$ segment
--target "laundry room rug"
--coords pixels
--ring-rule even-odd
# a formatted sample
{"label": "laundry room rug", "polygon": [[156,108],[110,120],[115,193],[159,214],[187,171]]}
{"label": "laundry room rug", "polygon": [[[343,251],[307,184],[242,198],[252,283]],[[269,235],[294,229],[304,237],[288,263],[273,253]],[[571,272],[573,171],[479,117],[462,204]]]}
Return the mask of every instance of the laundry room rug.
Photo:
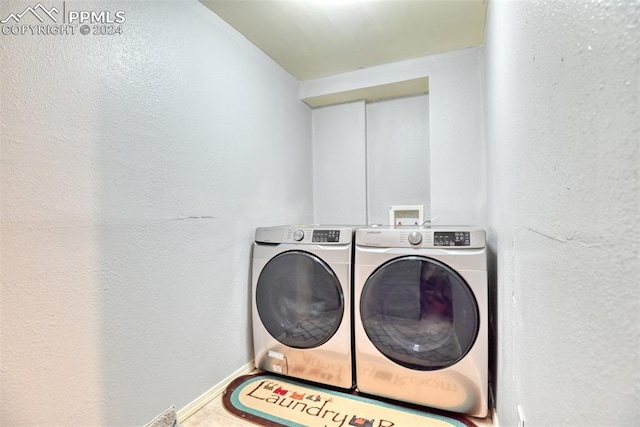
{"label": "laundry room rug", "polygon": [[310,427],[318,426],[392,427],[465,427],[478,427],[474,423],[463,417],[452,417],[400,406],[351,393],[328,389],[268,374],[255,374],[238,377],[228,386],[223,395],[223,405],[231,413],[248,421],[265,426]]}

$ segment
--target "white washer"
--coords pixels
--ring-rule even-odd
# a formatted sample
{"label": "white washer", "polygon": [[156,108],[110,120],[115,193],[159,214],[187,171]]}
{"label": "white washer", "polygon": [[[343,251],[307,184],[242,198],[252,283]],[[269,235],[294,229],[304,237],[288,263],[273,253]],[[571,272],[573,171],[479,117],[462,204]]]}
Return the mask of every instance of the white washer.
{"label": "white washer", "polygon": [[450,227],[371,227],[357,230],[354,272],[354,326],[356,377],[357,388],[361,392],[479,417],[486,417],[488,408],[488,300],[485,231],[477,228],[454,226]]}
{"label": "white washer", "polygon": [[289,226],[257,228],[253,250],[252,273],[252,313],[254,353],[256,367],[271,372],[347,389],[352,388],[354,384],[353,368],[351,306],[353,243],[354,228],[341,226]]}

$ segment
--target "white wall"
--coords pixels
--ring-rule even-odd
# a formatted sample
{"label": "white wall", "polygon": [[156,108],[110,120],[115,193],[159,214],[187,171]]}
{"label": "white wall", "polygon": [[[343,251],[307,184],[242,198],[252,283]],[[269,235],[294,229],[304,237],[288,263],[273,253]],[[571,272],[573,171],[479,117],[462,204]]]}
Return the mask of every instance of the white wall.
{"label": "white wall", "polygon": [[366,107],[367,161],[367,202],[368,224],[390,224],[389,207],[395,205],[422,205],[425,209],[424,218],[429,218],[430,167],[429,162],[429,95],[422,95],[370,103]]}
{"label": "white wall", "polygon": [[312,113],[312,127],[314,184],[314,222],[321,224],[336,224],[359,225],[366,224],[366,156],[365,105],[363,101],[314,109]]}
{"label": "white wall", "polygon": [[640,413],[639,371],[640,317],[638,282],[640,275],[640,153],[639,27],[640,9],[637,2],[571,0],[562,2],[513,1],[490,2],[486,38],[486,77],[490,243],[497,260],[497,367],[497,408],[501,425],[516,426],[516,405],[522,405],[527,426],[606,426],[637,424]]}
{"label": "white wall", "polygon": [[428,124],[428,95],[414,97],[396,99],[367,104],[363,101],[317,108],[312,112],[314,179],[314,222],[324,224],[389,224],[389,205],[423,204],[428,210],[429,196],[429,147]]}
{"label": "white wall", "polygon": [[[98,1],[65,3],[68,8],[127,12],[121,36],[41,36],[0,34],[2,260],[1,359],[1,425],[140,425],[172,404],[182,407],[251,360],[248,281],[250,247],[255,226],[312,221],[311,147],[311,112],[298,98],[298,83],[196,1]],[[2,1],[0,16],[20,12],[32,2]]]}
{"label": "white wall", "polygon": [[303,81],[300,85],[300,98],[302,99],[429,76],[429,130],[430,152],[430,205],[431,215],[435,224],[463,224],[486,225],[486,156],[485,149],[482,92],[484,77],[482,48],[473,48],[388,64],[313,80]]}

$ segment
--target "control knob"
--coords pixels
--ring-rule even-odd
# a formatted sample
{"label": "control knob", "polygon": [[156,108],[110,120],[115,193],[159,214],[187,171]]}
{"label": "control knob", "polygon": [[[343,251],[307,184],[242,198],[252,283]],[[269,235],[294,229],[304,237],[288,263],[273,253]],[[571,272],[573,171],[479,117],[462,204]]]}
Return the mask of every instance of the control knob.
{"label": "control knob", "polygon": [[294,231],[293,235],[293,239],[296,241],[301,241],[304,237],[304,233],[302,230],[298,229]]}
{"label": "control knob", "polygon": [[421,243],[422,241],[422,236],[419,232],[413,231],[408,236],[408,241],[413,245],[417,245]]}

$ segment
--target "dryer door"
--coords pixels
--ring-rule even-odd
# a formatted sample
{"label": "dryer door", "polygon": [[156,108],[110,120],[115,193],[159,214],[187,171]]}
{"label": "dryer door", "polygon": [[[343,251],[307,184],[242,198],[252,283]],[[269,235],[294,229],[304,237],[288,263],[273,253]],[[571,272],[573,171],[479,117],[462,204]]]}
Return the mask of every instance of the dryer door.
{"label": "dryer door", "polygon": [[381,353],[394,362],[408,368],[422,371],[442,369],[457,363],[470,351],[478,335],[479,325],[479,308],[472,291],[463,278],[447,265],[430,258],[413,256],[406,256],[391,260],[378,268],[365,282],[360,301],[360,316],[365,331],[370,341]]}
{"label": "dryer door", "polygon": [[261,272],[256,285],[256,306],[262,323],[271,335],[280,342],[290,347],[306,349],[320,346],[331,338],[339,328],[345,310],[343,293],[339,280],[329,266],[320,258],[310,253],[302,251],[287,251],[276,256],[267,263]]}

